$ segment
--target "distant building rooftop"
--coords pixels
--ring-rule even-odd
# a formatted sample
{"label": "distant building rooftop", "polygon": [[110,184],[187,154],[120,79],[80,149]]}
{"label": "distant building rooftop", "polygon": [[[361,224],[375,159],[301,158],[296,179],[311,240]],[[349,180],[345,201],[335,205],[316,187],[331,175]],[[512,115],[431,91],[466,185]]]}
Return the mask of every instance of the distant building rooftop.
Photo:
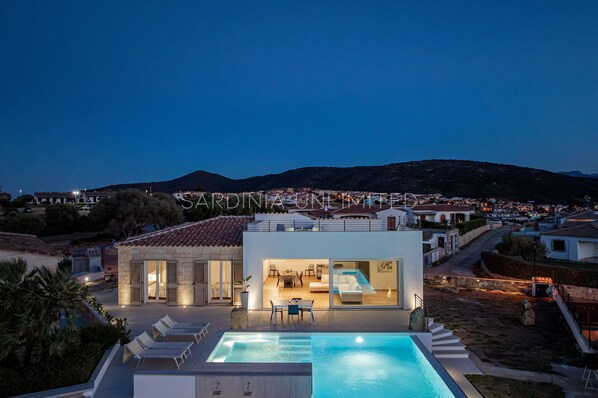
{"label": "distant building rooftop", "polygon": [[51,246],[39,238],[34,235],[23,234],[3,232],[0,232],[0,250],[37,254],[61,257],[60,253]]}

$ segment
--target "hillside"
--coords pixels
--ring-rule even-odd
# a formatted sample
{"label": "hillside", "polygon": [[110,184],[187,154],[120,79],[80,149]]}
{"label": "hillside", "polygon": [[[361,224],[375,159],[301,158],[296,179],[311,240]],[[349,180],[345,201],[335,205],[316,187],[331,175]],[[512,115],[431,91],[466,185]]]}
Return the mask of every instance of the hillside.
{"label": "hillside", "polygon": [[191,190],[200,190],[226,192],[256,191],[275,188],[294,187],[305,187],[342,190],[355,190],[387,192],[439,193],[449,196],[484,197],[503,197],[520,201],[535,200],[539,202],[564,203],[583,202],[585,194],[598,199],[598,179],[572,177],[539,169],[483,162],[455,160],[427,160],[391,164],[382,166],[332,167],[309,167],[290,170],[282,173],[239,179],[232,179],[216,174],[203,171],[197,171],[169,181],[122,184],[108,186],[101,189],[147,188],[151,186],[153,191],[172,192]]}

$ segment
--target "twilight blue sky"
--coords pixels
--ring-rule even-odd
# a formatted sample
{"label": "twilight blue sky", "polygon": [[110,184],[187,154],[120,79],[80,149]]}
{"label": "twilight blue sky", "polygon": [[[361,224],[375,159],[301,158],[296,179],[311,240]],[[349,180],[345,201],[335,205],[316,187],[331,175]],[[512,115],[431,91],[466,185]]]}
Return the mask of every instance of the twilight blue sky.
{"label": "twilight blue sky", "polygon": [[0,186],[9,192],[90,188],[112,183],[169,179],[201,168],[235,178],[318,165],[372,165],[433,158],[472,159],[550,169],[598,172],[598,1],[506,1],[436,2],[214,1],[209,3],[174,1],[4,1],[0,2]]}

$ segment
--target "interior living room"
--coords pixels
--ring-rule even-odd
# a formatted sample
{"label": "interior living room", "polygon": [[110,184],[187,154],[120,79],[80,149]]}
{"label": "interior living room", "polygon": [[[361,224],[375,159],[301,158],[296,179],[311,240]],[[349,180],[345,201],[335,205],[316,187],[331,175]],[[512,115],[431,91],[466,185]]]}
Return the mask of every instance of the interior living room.
{"label": "interior living room", "polygon": [[[333,307],[356,306],[360,307],[377,306],[400,306],[398,290],[400,273],[400,260],[393,259],[357,260],[299,259],[263,259],[263,308],[268,308],[278,300],[288,300],[299,297],[303,300],[313,300],[313,308],[325,309]],[[332,264],[332,279],[330,270]]]}

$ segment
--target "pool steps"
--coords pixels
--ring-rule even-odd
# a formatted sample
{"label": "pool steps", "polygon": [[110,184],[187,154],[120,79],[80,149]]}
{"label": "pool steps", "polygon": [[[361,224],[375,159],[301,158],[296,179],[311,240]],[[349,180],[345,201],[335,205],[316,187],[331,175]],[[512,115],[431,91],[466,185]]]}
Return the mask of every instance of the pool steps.
{"label": "pool steps", "polygon": [[434,322],[434,318],[427,318],[428,326],[429,330],[432,334],[432,354],[437,358],[469,358],[469,355],[464,344],[462,344],[459,337],[453,335],[453,331],[444,328],[444,324]]}

